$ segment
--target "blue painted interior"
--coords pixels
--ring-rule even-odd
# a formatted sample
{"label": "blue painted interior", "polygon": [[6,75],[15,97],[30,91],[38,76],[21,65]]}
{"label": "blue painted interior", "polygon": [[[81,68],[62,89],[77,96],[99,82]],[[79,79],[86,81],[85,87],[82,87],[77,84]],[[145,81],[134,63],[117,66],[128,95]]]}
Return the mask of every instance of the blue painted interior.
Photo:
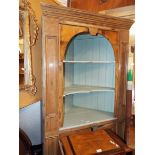
{"label": "blue painted interior", "polygon": [[[109,41],[104,37],[100,35],[94,36],[88,35],[90,34],[87,34],[83,35],[79,35],[74,38],[68,47],[65,60],[68,61],[92,61],[89,63],[64,63],[65,88],[74,85],[93,86],[106,87],[115,88],[115,61],[114,52],[112,47]],[[64,101],[65,109],[65,113],[70,106],[77,106],[86,108],[99,110],[101,111],[114,112],[114,105],[115,89],[114,91],[106,92],[107,91],[101,92],[95,92],[84,94],[80,93],[80,94],[69,95],[65,97]]]}
{"label": "blue painted interior", "polygon": [[113,49],[109,41],[104,37],[100,35],[94,36],[88,35],[90,34],[87,34],[83,35],[79,35],[74,38],[70,44],[67,50],[66,56],[66,60],[83,60],[102,61],[115,61],[115,59]]}

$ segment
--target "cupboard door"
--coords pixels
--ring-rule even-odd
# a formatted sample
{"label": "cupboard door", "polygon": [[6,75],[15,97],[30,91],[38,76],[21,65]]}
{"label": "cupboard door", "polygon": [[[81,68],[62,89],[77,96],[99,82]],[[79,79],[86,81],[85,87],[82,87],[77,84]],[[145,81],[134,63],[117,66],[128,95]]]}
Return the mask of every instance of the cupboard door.
{"label": "cupboard door", "polygon": [[47,155],[58,155],[57,150],[58,152],[58,137],[59,133],[58,112],[58,78],[59,58],[58,37],[59,27],[58,22],[54,22],[47,18],[43,18],[43,54],[43,69],[42,67],[43,73],[43,101],[44,109],[43,107],[44,127],[44,154]]}

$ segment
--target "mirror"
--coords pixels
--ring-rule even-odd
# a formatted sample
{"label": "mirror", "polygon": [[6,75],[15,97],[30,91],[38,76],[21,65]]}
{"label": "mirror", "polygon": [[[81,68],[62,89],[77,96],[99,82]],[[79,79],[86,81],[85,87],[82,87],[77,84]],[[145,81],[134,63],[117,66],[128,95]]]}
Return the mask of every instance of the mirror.
{"label": "mirror", "polygon": [[33,10],[32,10],[30,2],[27,0],[23,0],[20,2],[19,11],[19,86],[20,90],[24,90],[34,95],[36,94],[37,90],[37,88],[35,84],[36,80],[35,76],[33,75],[32,60],[32,46],[34,46],[36,42],[38,34],[39,29],[35,15]]}

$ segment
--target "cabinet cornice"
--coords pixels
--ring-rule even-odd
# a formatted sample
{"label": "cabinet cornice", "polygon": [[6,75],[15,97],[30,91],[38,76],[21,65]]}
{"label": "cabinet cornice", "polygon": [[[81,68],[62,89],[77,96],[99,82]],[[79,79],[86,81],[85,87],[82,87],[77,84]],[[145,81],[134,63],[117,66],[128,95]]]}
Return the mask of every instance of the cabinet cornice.
{"label": "cabinet cornice", "polygon": [[61,21],[68,22],[77,22],[85,24],[93,25],[101,27],[108,27],[109,29],[120,30],[124,29],[125,30],[129,30],[131,26],[134,22],[134,21],[128,19],[124,19],[116,17],[114,17],[106,15],[102,15],[98,13],[88,12],[90,11],[85,11],[77,9],[69,8],[65,7],[57,6],[51,4],[41,3],[42,10],[43,16],[47,16],[60,19]]}

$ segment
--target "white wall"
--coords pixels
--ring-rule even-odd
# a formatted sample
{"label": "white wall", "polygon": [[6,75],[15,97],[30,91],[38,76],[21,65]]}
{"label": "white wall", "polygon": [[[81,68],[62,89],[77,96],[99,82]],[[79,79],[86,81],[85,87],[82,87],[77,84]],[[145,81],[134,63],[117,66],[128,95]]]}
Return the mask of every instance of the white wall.
{"label": "white wall", "polygon": [[19,114],[19,127],[24,130],[24,131],[28,136],[30,139],[32,143],[32,145],[37,145],[42,143],[42,129],[41,125],[42,120],[41,107],[42,106],[41,101],[39,101],[35,103],[24,108],[20,109]]}

